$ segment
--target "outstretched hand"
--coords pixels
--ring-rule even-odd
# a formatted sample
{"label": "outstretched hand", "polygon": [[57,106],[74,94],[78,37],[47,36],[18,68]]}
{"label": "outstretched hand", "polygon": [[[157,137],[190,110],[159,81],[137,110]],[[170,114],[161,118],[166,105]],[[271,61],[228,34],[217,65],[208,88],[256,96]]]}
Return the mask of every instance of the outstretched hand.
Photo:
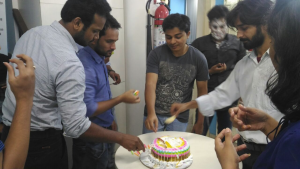
{"label": "outstretched hand", "polygon": [[[215,150],[219,161],[223,169],[234,169],[234,168],[238,169],[238,164],[239,162],[244,160],[250,156],[249,154],[244,154],[240,156],[237,153],[237,152],[246,148],[246,145],[244,144],[237,147],[234,147],[233,142],[235,142],[238,138],[239,140],[240,135],[238,135],[238,134],[233,137],[232,138],[232,133],[230,129],[228,128],[222,130],[215,139]],[[222,140],[225,136],[225,140],[223,143]]]}
{"label": "outstretched hand", "polygon": [[187,110],[188,108],[187,109],[186,103],[175,103],[173,104],[172,105],[170,110],[170,114],[173,115],[179,116],[177,115]]}

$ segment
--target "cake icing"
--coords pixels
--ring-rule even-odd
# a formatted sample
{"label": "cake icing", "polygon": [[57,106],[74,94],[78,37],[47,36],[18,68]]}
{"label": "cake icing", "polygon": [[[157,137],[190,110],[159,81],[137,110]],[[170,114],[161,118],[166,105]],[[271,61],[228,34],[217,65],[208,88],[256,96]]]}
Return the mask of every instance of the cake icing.
{"label": "cake icing", "polygon": [[193,157],[190,153],[190,146],[188,142],[184,139],[180,137],[175,137],[163,136],[165,137],[156,138],[153,142],[149,149],[148,147],[145,152],[141,153],[140,158],[141,162],[145,165],[150,168],[159,169],[175,169],[173,168],[179,169],[183,169],[188,167],[192,164],[193,158]]}

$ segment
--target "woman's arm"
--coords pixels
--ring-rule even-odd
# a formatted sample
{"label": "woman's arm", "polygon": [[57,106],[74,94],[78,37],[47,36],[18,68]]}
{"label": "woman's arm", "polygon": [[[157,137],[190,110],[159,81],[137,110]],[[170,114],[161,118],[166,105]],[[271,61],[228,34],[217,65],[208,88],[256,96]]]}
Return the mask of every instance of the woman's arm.
{"label": "woman's arm", "polygon": [[[16,108],[8,136],[5,142],[5,147],[3,155],[3,162],[2,164],[3,168],[24,168],[25,163],[28,151],[30,134],[31,108],[32,108],[34,91],[35,87],[35,74],[34,72],[35,68],[33,62],[31,58],[25,55],[18,55],[18,59],[11,59],[10,62],[16,64],[19,71],[19,76],[15,77],[14,69],[9,63],[4,63],[8,70],[8,81],[11,89],[15,96],[16,100]],[[25,66],[24,61],[26,64]]]}

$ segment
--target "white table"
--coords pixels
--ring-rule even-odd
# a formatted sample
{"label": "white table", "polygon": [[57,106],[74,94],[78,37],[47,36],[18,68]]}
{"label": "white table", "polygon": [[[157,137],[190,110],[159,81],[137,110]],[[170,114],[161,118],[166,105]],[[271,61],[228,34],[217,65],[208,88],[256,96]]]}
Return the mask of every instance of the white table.
{"label": "white table", "polygon": [[[186,139],[189,143],[191,148],[191,153],[193,156],[193,164],[187,169],[222,169],[218,161],[214,148],[214,139],[207,137],[191,133],[183,132],[172,132],[164,132],[150,133],[137,136],[142,140],[145,145],[152,144],[152,142],[155,138],[168,135],[174,137],[182,137]],[[115,155],[115,161],[118,169],[147,169],[147,167],[142,164],[137,156],[133,155],[127,150],[120,146],[117,151]]]}

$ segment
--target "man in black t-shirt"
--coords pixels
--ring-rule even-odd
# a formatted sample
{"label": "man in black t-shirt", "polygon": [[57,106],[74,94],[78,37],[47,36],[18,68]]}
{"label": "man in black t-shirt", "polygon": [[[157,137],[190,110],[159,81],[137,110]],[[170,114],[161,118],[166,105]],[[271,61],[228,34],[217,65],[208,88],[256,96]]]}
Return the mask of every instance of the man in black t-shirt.
{"label": "man in black t-shirt", "polygon": [[[174,122],[168,125],[164,124],[164,121],[170,116],[170,108],[173,103],[182,103],[189,102],[192,98],[193,85],[195,80],[197,84],[198,96],[207,94],[207,80],[209,79],[207,63],[204,55],[199,51],[193,47],[186,44],[186,41],[190,34],[190,21],[187,16],[179,14],[171,14],[163,21],[163,29],[166,39],[166,44],[158,47],[151,51],[147,60],[147,64],[145,98],[146,105],[144,115],[144,122],[143,133],[161,131],[165,130],[170,131],[186,131],[187,124],[189,115],[189,111],[180,114]],[[201,134],[203,125],[203,117],[202,120],[198,120],[194,127],[196,133]]]}

